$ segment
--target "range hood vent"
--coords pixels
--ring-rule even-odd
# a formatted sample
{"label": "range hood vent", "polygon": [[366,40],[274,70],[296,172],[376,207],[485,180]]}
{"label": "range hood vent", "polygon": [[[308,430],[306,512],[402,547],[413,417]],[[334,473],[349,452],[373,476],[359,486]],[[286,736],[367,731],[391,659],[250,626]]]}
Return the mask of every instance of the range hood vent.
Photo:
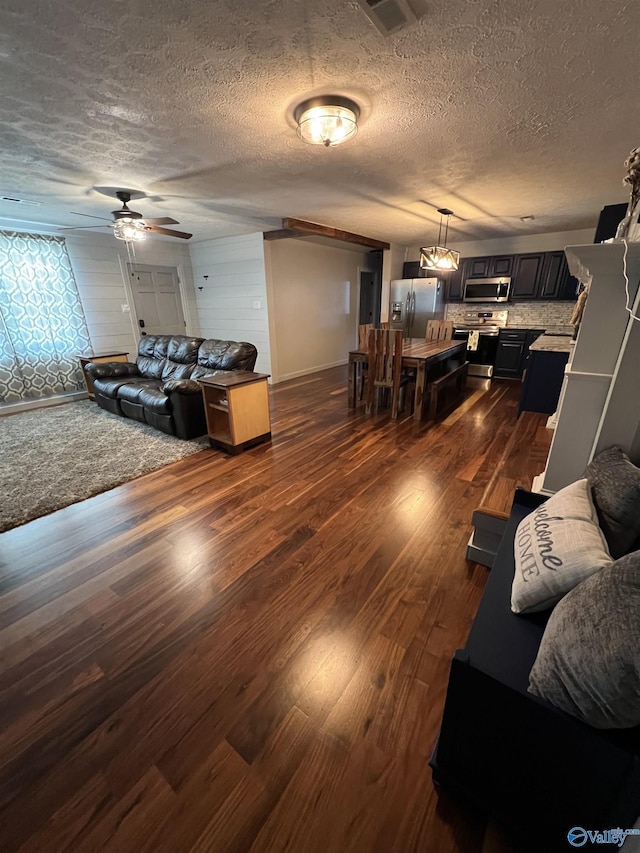
{"label": "range hood vent", "polygon": [[359,4],[369,19],[380,33],[386,36],[394,34],[407,27],[416,23],[418,19],[407,0],[358,0]]}

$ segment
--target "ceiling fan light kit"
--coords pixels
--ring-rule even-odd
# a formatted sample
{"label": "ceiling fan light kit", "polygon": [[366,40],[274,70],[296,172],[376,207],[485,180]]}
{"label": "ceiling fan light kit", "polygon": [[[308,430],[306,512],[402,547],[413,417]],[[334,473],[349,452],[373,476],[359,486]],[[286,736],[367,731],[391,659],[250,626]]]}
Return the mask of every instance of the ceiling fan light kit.
{"label": "ceiling fan light kit", "polygon": [[350,99],[342,96],[319,96],[304,101],[297,106],[294,112],[298,136],[307,143],[332,147],[343,143],[354,137],[357,132],[357,123],[360,113],[358,105]]}
{"label": "ceiling fan light kit", "polygon": [[140,242],[146,238],[146,228],[144,222],[140,219],[132,219],[125,217],[120,217],[115,222],[113,226],[113,232],[115,237],[120,240],[136,242]]}
{"label": "ceiling fan light kit", "polygon": [[[110,226],[113,230],[114,235],[117,239],[130,243],[143,241],[148,234],[159,234],[184,239],[190,239],[192,234],[163,227],[167,225],[179,224],[177,220],[170,217],[151,218],[145,217],[140,213],[129,208],[128,203],[132,197],[145,197],[143,192],[132,190],[117,190],[114,194],[122,204],[122,208],[111,211],[112,219]],[[105,226],[81,226],[81,228],[99,228]],[[102,218],[83,213],[75,215],[88,216],[95,218]],[[102,189],[110,191],[112,188],[102,188]],[[76,230],[73,226],[71,230]],[[106,192],[102,194],[110,194]]]}
{"label": "ceiling fan light kit", "polygon": [[[454,212],[446,208],[441,208],[437,210],[440,215],[440,222],[438,240],[438,245],[429,247],[421,247],[420,252],[420,265],[421,269],[445,271],[450,271],[457,270],[459,266],[460,253],[446,247],[448,232],[448,224],[449,218]],[[446,217],[446,225],[445,229],[444,246],[442,243],[442,216]]]}

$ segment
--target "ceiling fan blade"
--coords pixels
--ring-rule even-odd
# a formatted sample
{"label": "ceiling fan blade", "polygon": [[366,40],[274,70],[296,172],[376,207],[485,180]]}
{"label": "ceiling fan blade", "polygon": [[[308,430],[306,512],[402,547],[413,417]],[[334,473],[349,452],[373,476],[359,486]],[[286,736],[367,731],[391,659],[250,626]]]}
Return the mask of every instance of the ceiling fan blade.
{"label": "ceiling fan blade", "polygon": [[87,226],[70,226],[60,227],[59,230],[84,230],[97,229],[109,227],[109,223],[105,225]]}
{"label": "ceiling fan blade", "polygon": [[76,215],[85,217],[98,219],[103,220],[108,222],[109,220],[104,217],[94,216],[95,215],[86,214],[78,212],[71,212],[70,211],[71,215]]}
{"label": "ceiling fan blade", "polygon": [[162,227],[152,226],[148,226],[144,229],[151,233],[155,233],[185,239],[190,239],[193,235],[189,233],[168,229]]}
{"label": "ceiling fan blade", "polygon": [[156,226],[178,224],[180,223],[176,220],[169,217],[151,218],[143,217],[143,222],[151,226]]}

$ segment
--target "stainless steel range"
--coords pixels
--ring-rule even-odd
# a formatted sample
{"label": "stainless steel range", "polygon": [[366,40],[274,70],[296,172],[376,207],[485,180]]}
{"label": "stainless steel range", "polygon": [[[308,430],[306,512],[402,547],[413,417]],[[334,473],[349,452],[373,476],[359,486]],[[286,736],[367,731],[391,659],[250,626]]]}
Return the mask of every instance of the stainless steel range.
{"label": "stainless steel range", "polygon": [[454,339],[467,339],[467,359],[469,363],[469,375],[479,376],[489,378],[493,375],[493,369],[498,346],[498,338],[500,329],[507,326],[508,316],[508,311],[471,311],[465,312],[463,319],[456,324],[454,331]]}

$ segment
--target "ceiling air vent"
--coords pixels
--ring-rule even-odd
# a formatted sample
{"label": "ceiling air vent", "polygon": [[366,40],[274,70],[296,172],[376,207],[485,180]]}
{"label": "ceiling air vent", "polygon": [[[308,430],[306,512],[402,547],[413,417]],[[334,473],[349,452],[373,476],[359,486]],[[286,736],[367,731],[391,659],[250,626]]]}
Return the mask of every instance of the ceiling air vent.
{"label": "ceiling air vent", "polygon": [[391,35],[417,22],[418,19],[406,0],[358,0],[359,4],[367,16],[382,35]]}
{"label": "ceiling air vent", "polygon": [[0,196],[0,202],[10,202],[24,205],[35,206],[42,206],[40,202],[33,201],[22,199],[15,197],[4,196]]}

